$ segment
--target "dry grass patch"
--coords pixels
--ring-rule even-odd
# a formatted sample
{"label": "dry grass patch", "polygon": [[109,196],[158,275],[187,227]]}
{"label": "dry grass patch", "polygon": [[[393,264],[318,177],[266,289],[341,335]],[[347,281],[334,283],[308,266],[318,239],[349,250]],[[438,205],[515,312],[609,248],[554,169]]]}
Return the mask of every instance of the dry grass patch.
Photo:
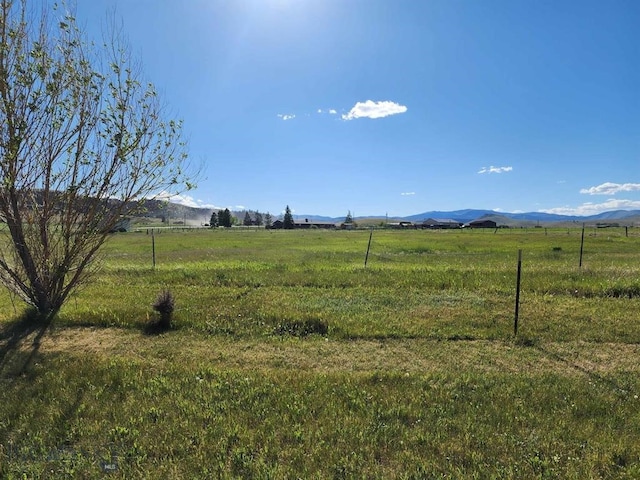
{"label": "dry grass patch", "polygon": [[[167,359],[185,365],[207,362],[221,369],[245,369],[294,370],[314,372],[373,372],[380,371],[416,373],[462,371],[538,374],[555,373],[563,375],[576,375],[592,373],[603,374],[622,371],[629,372],[640,372],[640,346],[631,344],[572,342],[537,344],[533,347],[519,346],[509,342],[484,340],[438,341],[422,339],[348,340],[334,340],[329,338],[297,339],[235,339],[215,337],[204,338],[190,332],[174,332],[154,337],[148,337],[134,331],[110,328],[54,328],[44,336],[37,351],[42,354],[60,353],[77,356],[120,357],[148,361],[160,366]],[[23,358],[34,348],[32,334],[22,339],[11,354]],[[5,348],[6,338],[0,347]]]}

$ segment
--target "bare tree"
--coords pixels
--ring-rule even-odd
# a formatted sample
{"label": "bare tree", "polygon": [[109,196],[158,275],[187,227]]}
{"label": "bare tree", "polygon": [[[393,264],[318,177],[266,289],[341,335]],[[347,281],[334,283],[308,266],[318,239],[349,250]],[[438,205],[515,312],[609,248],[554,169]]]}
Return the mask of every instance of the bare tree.
{"label": "bare tree", "polygon": [[68,298],[95,270],[97,255],[109,234],[125,217],[137,213],[145,199],[163,192],[190,188],[185,144],[182,138],[180,122],[165,120],[163,107],[152,85],[143,82],[139,64],[133,59],[117,28],[110,28],[108,36],[100,45],[87,42],[71,11],[45,8],[38,14],[29,8],[27,0],[0,0],[0,216],[7,226],[0,229],[8,238],[0,243],[0,278],[6,287],[37,309],[40,316],[50,321]]}

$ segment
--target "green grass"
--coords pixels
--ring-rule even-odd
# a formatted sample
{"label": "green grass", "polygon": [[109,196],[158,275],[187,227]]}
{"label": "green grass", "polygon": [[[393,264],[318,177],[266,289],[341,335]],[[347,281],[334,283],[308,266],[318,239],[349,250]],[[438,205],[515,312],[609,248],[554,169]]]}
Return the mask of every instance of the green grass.
{"label": "green grass", "polygon": [[[31,334],[13,342],[8,335],[23,307],[0,292],[0,440],[0,478],[18,478],[244,478],[636,478],[640,477],[640,332],[637,327],[640,302],[640,237],[633,228],[625,238],[624,229],[590,230],[585,238],[583,266],[579,269],[580,229],[521,229],[492,231],[375,231],[366,269],[364,263],[369,231],[199,231],[156,234],[156,269],[152,268],[151,237],[144,233],[116,234],[105,250],[100,274],[64,306],[51,331],[34,347]],[[144,327],[154,315],[151,305],[165,287],[176,297],[175,330],[156,336],[144,335]],[[519,337],[512,337],[518,249],[523,250]]]}
{"label": "green grass", "polygon": [[640,331],[634,327],[634,313],[640,305],[640,265],[636,260],[640,238],[606,235],[587,237],[582,269],[578,267],[581,231],[556,230],[546,236],[541,228],[523,231],[471,232],[375,232],[367,268],[363,266],[369,232],[235,232],[231,231],[167,233],[156,236],[157,268],[151,268],[150,236],[143,234],[117,235],[106,252],[106,263],[99,277],[62,310],[59,322],[70,325],[89,324],[135,328],[146,322],[150,304],[161,289],[172,288],[178,306],[177,325],[204,333],[225,333],[237,337],[268,335],[280,321],[295,321],[311,315],[328,321],[332,335],[344,338],[444,338],[462,334],[480,339],[507,339],[511,336],[515,298],[515,282],[518,248],[523,250],[523,274],[521,300],[522,329],[530,336],[551,341],[567,340],[640,342]]}

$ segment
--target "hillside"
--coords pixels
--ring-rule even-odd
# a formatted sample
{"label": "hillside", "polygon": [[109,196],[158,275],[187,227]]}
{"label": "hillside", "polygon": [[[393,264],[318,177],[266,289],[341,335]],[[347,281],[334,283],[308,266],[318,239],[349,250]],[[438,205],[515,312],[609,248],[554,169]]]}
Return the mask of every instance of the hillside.
{"label": "hillside", "polygon": [[[524,225],[528,223],[536,224],[540,223],[567,222],[593,223],[600,222],[613,222],[630,225],[637,222],[640,217],[640,210],[631,211],[621,210],[601,213],[596,215],[586,216],[575,216],[552,214],[541,212],[529,212],[519,213],[499,212],[488,210],[480,210],[469,209],[448,212],[438,211],[429,211],[418,214],[405,217],[406,220],[413,221],[421,221],[426,218],[449,218],[466,223],[477,219],[484,218],[495,220],[491,217],[499,217],[504,223],[502,224],[516,223]],[[509,223],[504,219],[510,219]]]}
{"label": "hillside", "polygon": [[[355,217],[355,220],[363,224],[375,224],[386,221],[409,221],[418,223],[427,218],[444,218],[456,220],[465,224],[480,219],[494,220],[498,225],[514,227],[544,225],[574,225],[578,223],[594,224],[599,223],[612,223],[631,226],[640,224],[640,210],[617,210],[589,216],[575,216],[552,214],[541,212],[533,212],[513,213],[479,209],[464,209],[453,211],[428,211],[403,217],[385,217],[384,215]],[[141,217],[168,221],[172,224],[201,225],[209,222],[213,209],[192,207],[174,203],[156,200],[149,200],[144,203],[146,211]],[[332,217],[316,214],[295,214],[296,219],[306,218],[310,220],[340,223],[344,220],[344,216]],[[242,220],[245,211],[232,211],[232,215]]]}

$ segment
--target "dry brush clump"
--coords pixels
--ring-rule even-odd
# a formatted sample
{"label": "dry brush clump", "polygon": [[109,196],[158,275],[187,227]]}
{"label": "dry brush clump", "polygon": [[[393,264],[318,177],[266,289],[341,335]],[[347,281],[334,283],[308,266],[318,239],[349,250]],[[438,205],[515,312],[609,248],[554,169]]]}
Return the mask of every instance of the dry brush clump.
{"label": "dry brush clump", "polygon": [[170,290],[166,289],[159,293],[156,299],[152,306],[155,312],[157,312],[158,316],[152,319],[146,327],[146,333],[160,333],[171,329],[173,314],[175,310],[175,300]]}

